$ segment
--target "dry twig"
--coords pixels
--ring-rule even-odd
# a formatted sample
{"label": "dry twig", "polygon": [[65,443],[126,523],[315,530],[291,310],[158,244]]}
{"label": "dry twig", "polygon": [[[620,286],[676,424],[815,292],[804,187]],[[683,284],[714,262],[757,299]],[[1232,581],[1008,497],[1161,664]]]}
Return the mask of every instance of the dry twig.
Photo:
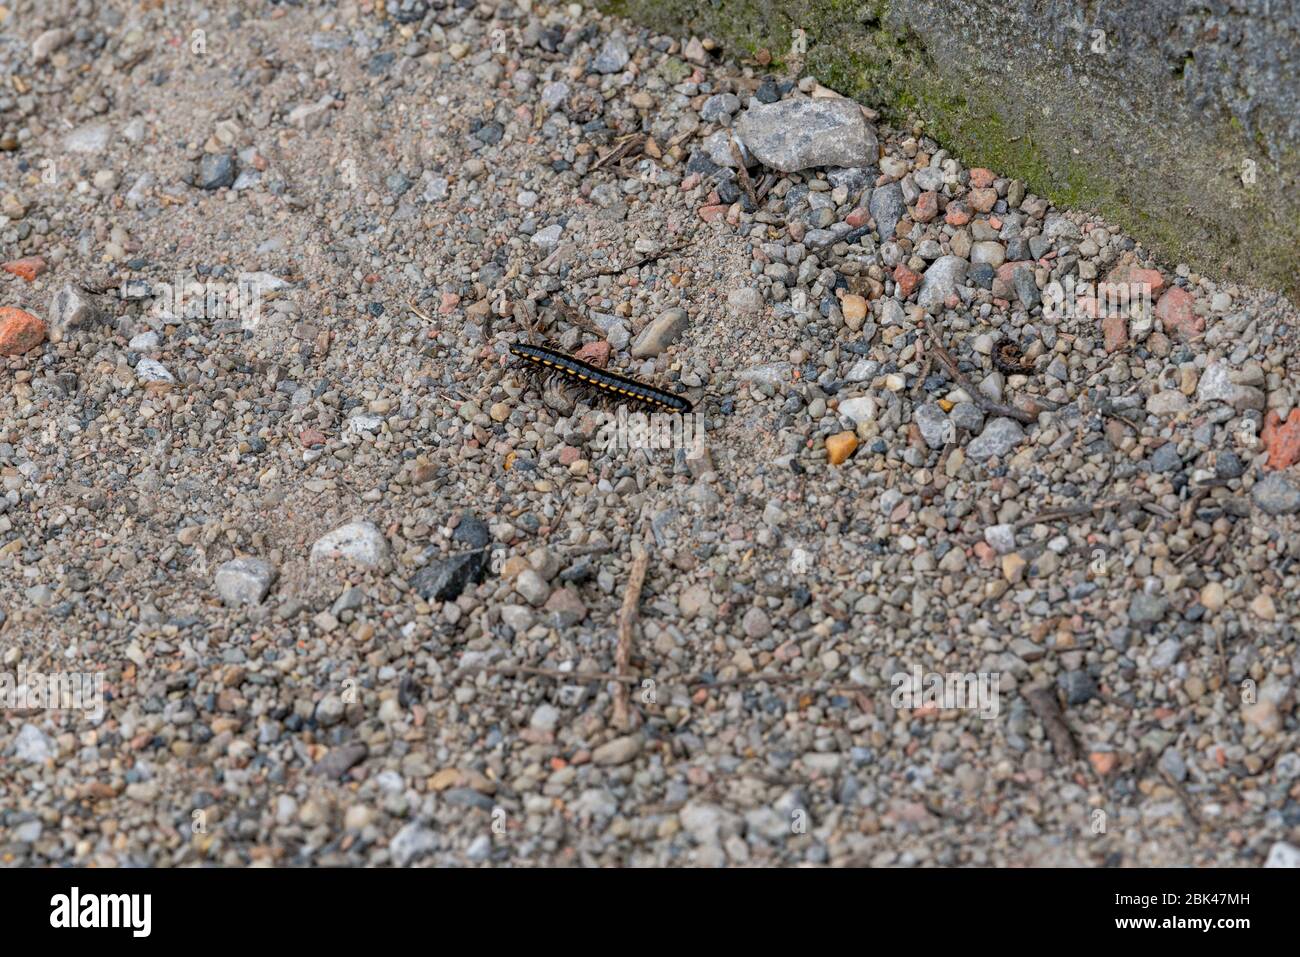
{"label": "dry twig", "polygon": [[[630,666],[630,660],[637,622],[639,603],[647,572],[650,552],[644,543],[634,542],[632,565],[618,620],[618,638],[615,657],[615,671],[619,674],[626,674]],[[627,728],[630,722],[628,706],[628,684],[622,682],[615,690],[613,705],[613,722],[616,727]]]}
{"label": "dry twig", "polygon": [[627,265],[607,266],[594,269],[573,278],[572,282],[579,282],[599,276],[616,274],[631,269],[638,269],[684,248],[690,244],[691,238],[684,237],[677,242],[656,252],[644,256],[634,262]]}
{"label": "dry twig", "polygon": [[1053,751],[1058,761],[1065,763],[1074,762],[1078,757],[1078,750],[1072,733],[1064,719],[1053,688],[1049,686],[1037,686],[1025,689],[1023,693],[1031,708],[1041,721],[1052,744]]}

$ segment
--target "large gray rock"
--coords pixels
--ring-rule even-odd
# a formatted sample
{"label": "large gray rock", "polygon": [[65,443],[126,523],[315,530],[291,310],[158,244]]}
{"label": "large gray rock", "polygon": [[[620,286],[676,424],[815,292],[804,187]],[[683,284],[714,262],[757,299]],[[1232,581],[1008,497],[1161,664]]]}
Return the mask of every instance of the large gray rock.
{"label": "large gray rock", "polygon": [[1235,404],[1242,392],[1242,387],[1231,380],[1232,366],[1228,362],[1221,360],[1210,364],[1201,376],[1196,391],[1197,403],[1221,402]]}
{"label": "large gray rock", "polygon": [[969,263],[964,258],[949,255],[938,258],[924,273],[918,293],[918,303],[929,312],[937,312],[941,310],[946,299],[964,284]]}
{"label": "large gray rock", "polygon": [[632,345],[631,354],[634,358],[644,358],[657,356],[681,336],[688,324],[688,317],[685,310],[678,308],[668,310],[644,328]]}
{"label": "large gray rock", "polygon": [[1025,434],[1019,423],[1009,418],[1001,417],[988,422],[981,434],[968,444],[966,451],[968,457],[981,461],[1006,455],[1024,440]]}
{"label": "large gray rock", "polygon": [[875,164],[878,153],[877,139],[856,102],[843,98],[792,98],[769,104],[755,104],[743,113],[736,122],[736,133],[755,158],[767,166],[783,172],[793,172],[811,167],[830,166],[856,167]]}
{"label": "large gray rock", "polygon": [[259,604],[266,596],[276,576],[276,569],[264,559],[253,557],[240,557],[224,563],[218,567],[215,576],[215,588],[226,605],[234,606]]}
{"label": "large gray rock", "polygon": [[1135,626],[1144,628],[1150,626],[1163,619],[1168,609],[1168,602],[1165,598],[1148,594],[1144,592],[1137,592],[1130,600],[1128,608],[1128,616],[1130,623]]}
{"label": "large gray rock", "polygon": [[311,550],[311,561],[315,563],[335,559],[343,559],[365,567],[379,567],[387,561],[389,554],[389,547],[386,539],[380,529],[369,521],[356,521],[330,531],[315,542]]}
{"label": "large gray rock", "polygon": [[237,169],[233,155],[226,153],[206,154],[200,159],[195,180],[195,185],[204,190],[214,190],[231,186],[234,182],[236,177]]}
{"label": "large gray rock", "polygon": [[615,35],[608,38],[604,43],[594,59],[592,65],[592,70],[597,73],[604,74],[611,74],[621,72],[627,65],[630,59],[630,54],[625,40],[621,36]]}
{"label": "large gray rock", "polygon": [[22,725],[14,741],[14,755],[18,760],[28,763],[42,763],[55,755],[57,749],[55,743],[40,728],[28,723]]}
{"label": "large gray rock", "polygon": [[947,417],[937,403],[927,402],[917,406],[913,413],[913,420],[921,433],[923,439],[930,448],[937,450],[943,448],[954,430],[950,424]]}
{"label": "large gray rock", "polygon": [[59,342],[73,329],[92,325],[100,319],[101,312],[94,298],[84,290],[71,283],[65,283],[52,297],[49,311],[48,334],[51,342]]}
{"label": "large gray rock", "polygon": [[108,146],[112,132],[110,125],[103,122],[94,122],[74,129],[65,136],[63,142],[64,149],[71,153],[94,154],[103,152]]}
{"label": "large gray rock", "polygon": [[477,584],[483,581],[490,563],[486,549],[478,549],[452,555],[435,561],[417,571],[410,581],[411,587],[425,600],[448,601],[454,600],[472,583]]}
{"label": "large gray rock", "polygon": [[1290,514],[1300,511],[1300,489],[1280,474],[1274,472],[1257,481],[1251,491],[1253,501],[1261,510],[1270,515]]}
{"label": "large gray rock", "polygon": [[437,834],[423,823],[419,821],[413,821],[400,829],[393,837],[389,845],[389,852],[395,864],[404,867],[438,849],[439,841]]}
{"label": "large gray rock", "polygon": [[894,237],[897,224],[905,211],[906,207],[900,183],[893,182],[872,191],[868,203],[868,208],[882,241],[887,241]]}

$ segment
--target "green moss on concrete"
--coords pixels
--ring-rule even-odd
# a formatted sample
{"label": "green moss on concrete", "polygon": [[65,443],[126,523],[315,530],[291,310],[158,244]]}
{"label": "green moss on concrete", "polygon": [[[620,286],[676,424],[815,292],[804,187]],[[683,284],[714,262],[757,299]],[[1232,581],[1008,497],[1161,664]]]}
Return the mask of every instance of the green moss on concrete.
{"label": "green moss on concrete", "polygon": [[[1079,95],[1078,115],[1041,116],[1039,99],[1061,90],[1035,87],[1036,76],[1007,77],[1000,89],[969,83],[955,71],[937,66],[923,39],[906,27],[906,17],[892,17],[889,0],[608,0],[603,7],[663,32],[709,36],[723,42],[729,54],[744,60],[765,49],[773,56],[773,73],[789,62],[794,28],[804,29],[809,47],[802,70],[832,88],[880,110],[885,121],[903,129],[922,122],[926,132],[970,166],[984,166],[1024,182],[1028,189],[1062,207],[1092,210],[1125,230],[1168,263],[1186,261],[1200,268],[1273,285],[1300,297],[1300,277],[1295,250],[1300,247],[1300,219],[1293,200],[1278,204],[1281,170],[1300,168],[1294,155],[1275,167],[1259,161],[1259,185],[1252,189],[1241,184],[1239,167],[1224,169],[1223,157],[1262,157],[1266,153],[1233,117],[1198,125],[1196,138],[1171,136],[1165,129],[1144,130],[1135,119],[1117,118],[1126,135],[1117,142],[1092,142],[1088,137],[1088,110],[1105,109],[1088,103],[1098,91]],[[1178,168],[1128,169],[1128,136],[1148,135]]]}

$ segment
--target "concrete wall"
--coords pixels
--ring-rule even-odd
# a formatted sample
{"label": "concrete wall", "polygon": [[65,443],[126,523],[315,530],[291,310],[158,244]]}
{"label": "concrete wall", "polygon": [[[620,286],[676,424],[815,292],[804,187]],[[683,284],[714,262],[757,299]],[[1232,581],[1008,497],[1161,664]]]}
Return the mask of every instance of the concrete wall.
{"label": "concrete wall", "polygon": [[750,57],[763,48],[788,65],[794,28],[807,33],[806,69],[827,85],[879,109],[895,124],[919,117],[937,139],[968,163],[1022,178],[1032,190],[1062,205],[1095,209],[1171,263],[1183,261],[1212,275],[1225,275],[1300,295],[1300,0],[1103,0],[856,0],[605,0],[606,8],[667,32],[715,37],[731,56]]}

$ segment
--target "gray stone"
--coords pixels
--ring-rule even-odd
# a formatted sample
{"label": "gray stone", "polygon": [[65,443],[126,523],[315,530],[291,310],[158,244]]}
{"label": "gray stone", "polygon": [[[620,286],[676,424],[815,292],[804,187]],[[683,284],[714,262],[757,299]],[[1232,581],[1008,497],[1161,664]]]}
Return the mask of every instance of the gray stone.
{"label": "gray stone", "polygon": [[860,396],[841,400],[838,411],[841,416],[850,420],[856,425],[865,422],[875,421],[878,409],[876,401],[872,396]]}
{"label": "gray stone", "polygon": [[554,706],[547,703],[539,706],[535,710],[530,720],[530,728],[537,731],[546,732],[554,732],[562,713]]}
{"label": "gray stone", "polygon": [[234,183],[237,172],[234,156],[228,153],[204,154],[199,163],[195,183],[199,188],[207,190],[214,190],[230,186]]}
{"label": "gray stone", "polygon": [[949,439],[953,430],[948,418],[940,407],[935,402],[926,402],[917,406],[913,413],[913,420],[927,445],[932,449],[941,449]]}
{"label": "gray stone", "polygon": [[633,759],[641,750],[643,742],[640,735],[629,735],[613,739],[595,748],[592,753],[592,762],[598,766],[612,766],[624,764]]}
{"label": "gray stone", "polygon": [[[875,377],[879,370],[881,364],[874,360],[862,358],[857,360],[846,375],[846,381],[854,383],[869,382]],[[841,411],[843,408],[843,403],[841,403]]]}
{"label": "gray stone", "polygon": [[365,567],[378,567],[385,564],[389,556],[388,542],[379,528],[369,521],[360,520],[352,522],[330,531],[315,542],[311,550],[310,557],[313,563],[340,558]]}
{"label": "gray stone", "polygon": [[225,604],[234,606],[259,604],[267,595],[276,576],[276,568],[263,559],[254,557],[241,557],[226,562],[219,566],[215,575],[215,588]]}
{"label": "gray stone", "polygon": [[1241,477],[1247,468],[1239,456],[1233,450],[1223,450],[1216,453],[1215,462],[1215,473],[1217,478],[1226,479],[1233,479]]}
{"label": "gray stone", "polygon": [[31,844],[39,839],[43,831],[43,822],[37,818],[23,823],[14,827],[13,832],[14,838],[17,842]]}
{"label": "gray stone", "polygon": [[996,269],[1006,261],[1006,250],[1002,243],[995,241],[987,240],[974,243],[971,247],[970,254],[970,263],[975,264],[988,264]]}
{"label": "gray stone", "polygon": [[740,99],[733,93],[721,93],[710,96],[701,107],[700,114],[702,119],[707,122],[717,122],[725,117],[729,117],[740,109],[741,104]]}
{"label": "gray stone", "polygon": [[985,417],[983,411],[977,406],[970,402],[958,402],[949,413],[949,417],[955,428],[963,429],[973,435],[978,434],[983,427]]}
{"label": "gray stone", "polygon": [[741,287],[731,291],[728,295],[727,302],[728,307],[733,316],[742,317],[761,312],[764,307],[764,300],[762,294],[756,287]]}
{"label": "gray stone", "polygon": [[55,52],[67,43],[74,36],[70,31],[62,28],[54,28],[41,33],[32,44],[32,60],[34,64],[42,64]]}
{"label": "gray stone", "polygon": [[604,74],[618,73],[625,69],[630,60],[630,54],[625,40],[616,34],[606,39],[592,63],[592,70],[597,73]]}
{"label": "gray stone", "polygon": [[95,154],[103,152],[108,145],[111,135],[111,128],[108,123],[100,122],[85,124],[70,132],[64,137],[63,146],[67,151],[82,154]]}
{"label": "gray stone", "polygon": [[549,110],[553,111],[563,106],[568,99],[570,91],[568,84],[562,81],[548,83],[542,88],[541,97],[542,104]]}
{"label": "gray stone", "polygon": [[481,863],[487,861],[491,854],[492,845],[491,838],[486,834],[479,834],[471,843],[466,852],[466,859],[473,863]]}
{"label": "gray stone", "polygon": [[886,241],[894,238],[896,226],[906,209],[901,185],[895,181],[872,191],[868,204],[868,210],[875,223],[881,240]]}
{"label": "gray stone", "polygon": [[748,368],[740,373],[739,377],[741,381],[752,382],[771,388],[776,388],[790,381],[793,368],[790,362],[774,362],[762,364]]}
{"label": "gray stone", "polygon": [[1068,705],[1075,706],[1084,704],[1096,696],[1098,689],[1094,679],[1085,671],[1081,670],[1069,671],[1058,680],[1066,694]]}
{"label": "gray stone", "polygon": [[492,539],[487,524],[468,510],[464,510],[461,514],[459,522],[454,531],[452,537],[453,541],[471,548],[480,549],[487,547]]}
{"label": "gray stone", "polygon": [[346,708],[345,704],[339,696],[334,694],[329,694],[322,698],[315,710],[315,720],[323,727],[331,727],[339,723],[343,718]]}
{"label": "gray stone", "polygon": [[71,283],[66,283],[52,296],[48,319],[48,335],[51,342],[61,342],[68,332],[74,329],[88,326],[100,320],[101,314],[97,301],[88,292]]}
{"label": "gray stone", "polygon": [[15,756],[18,760],[28,763],[41,763],[53,757],[56,752],[54,742],[40,729],[31,723],[24,723],[14,739]]}
{"label": "gray stone", "polygon": [[451,555],[431,562],[416,572],[410,580],[411,588],[425,600],[442,601],[453,601],[461,595],[467,586],[480,583],[484,580],[489,564],[487,550],[480,549]]}
{"label": "gray stone", "polygon": [[913,179],[918,189],[922,191],[940,191],[944,185],[944,175],[942,169],[931,166],[914,171]]}
{"label": "gray stone", "polygon": [[712,134],[703,141],[701,148],[712,163],[721,167],[734,169],[740,166],[731,147],[734,141],[742,161],[746,167],[754,165],[754,157],[740,140],[736,138],[731,130],[723,129]]}
{"label": "gray stone", "polygon": [[292,125],[308,131],[314,130],[322,126],[326,121],[334,102],[333,96],[326,92],[317,101],[302,103],[292,109],[287,115],[286,119]]}
{"label": "gray stone", "polygon": [[[1152,668],[1161,671],[1166,670],[1176,662],[1181,651],[1181,644],[1178,639],[1170,637],[1160,643],[1150,658],[1150,664]],[[1132,617],[1132,606],[1130,606],[1130,617]]]}
{"label": "gray stone", "polygon": [[852,100],[838,97],[812,99],[796,97],[769,104],[754,104],[739,117],[736,123],[737,134],[755,158],[765,165],[782,172],[793,172],[811,167],[830,166],[855,167],[875,164],[878,151],[876,136],[867,123],[858,104]]}
{"label": "gray stone", "polygon": [[1267,868],[1300,868],[1300,849],[1283,841],[1277,841],[1271,846],[1264,865]]}
{"label": "gray stone", "polygon": [[1257,481],[1252,488],[1251,493],[1253,501],[1261,510],[1270,515],[1292,514],[1300,511],[1300,489],[1278,472],[1272,472]]}
{"label": "gray stone", "polygon": [[927,311],[933,313],[940,311],[948,297],[954,294],[964,282],[969,264],[966,260],[956,256],[943,256],[934,262],[923,275],[917,298],[918,304]]}
{"label": "gray stone", "polygon": [[645,358],[657,356],[672,343],[676,341],[684,331],[688,323],[688,317],[685,310],[678,308],[668,310],[644,328],[633,343],[631,349],[631,355],[635,358]]}
{"label": "gray stone", "polygon": [[1210,364],[1201,375],[1197,385],[1196,398],[1199,403],[1218,402],[1234,404],[1241,388],[1231,380],[1231,365],[1225,361],[1217,361]]}
{"label": "gray stone", "polygon": [[1128,606],[1128,618],[1131,624],[1140,627],[1145,627],[1153,624],[1163,619],[1168,609],[1168,601],[1163,597],[1151,595],[1141,591],[1133,595]]}
{"label": "gray stone", "polygon": [[1016,550],[1015,530],[1013,524],[999,524],[987,527],[984,532],[984,538],[987,544],[995,550],[999,555],[1006,555]]}
{"label": "gray stone", "polygon": [[368,755],[368,746],[360,741],[335,747],[315,764],[311,770],[314,775],[331,779],[337,779],[365,759]]}
{"label": "gray stone", "polygon": [[1180,782],[1186,780],[1188,770],[1185,759],[1176,748],[1169,747],[1162,754],[1159,761],[1159,766],[1175,780]]}
{"label": "gray stone", "polygon": [[714,804],[692,802],[682,807],[678,815],[681,826],[697,843],[704,845],[717,844],[726,831],[734,830],[738,824],[738,818],[734,813]]}
{"label": "gray stone", "polygon": [[137,378],[144,382],[174,382],[174,377],[167,368],[155,359],[146,357],[139,360],[134,370]]}
{"label": "gray stone", "polygon": [[412,821],[400,829],[393,837],[389,845],[389,852],[395,864],[404,867],[424,857],[438,849],[439,841],[436,833],[420,821]]}
{"label": "gray stone", "polygon": [[553,224],[536,232],[531,238],[531,243],[541,249],[549,251],[559,244],[564,228],[558,224]]}
{"label": "gray stone", "polygon": [[1176,472],[1182,469],[1182,459],[1174,442],[1168,442],[1163,445],[1152,454],[1148,461],[1148,468],[1154,472]]}
{"label": "gray stone", "polygon": [[1078,240],[1082,237],[1077,225],[1063,214],[1053,212],[1047,215],[1044,220],[1043,235],[1050,240],[1063,239]]}
{"label": "gray stone", "polygon": [[549,596],[551,589],[545,580],[536,570],[529,568],[519,573],[514,584],[515,590],[532,605],[536,607],[544,603]]}
{"label": "gray stone", "polygon": [[1024,431],[1018,422],[1009,418],[999,417],[988,422],[981,433],[967,445],[966,456],[976,460],[986,460],[992,458],[1005,456],[1025,439]]}
{"label": "gray stone", "polygon": [[1041,304],[1041,293],[1037,286],[1033,268],[1027,265],[1013,269],[1013,285],[1019,300],[1026,309],[1031,309]]}

